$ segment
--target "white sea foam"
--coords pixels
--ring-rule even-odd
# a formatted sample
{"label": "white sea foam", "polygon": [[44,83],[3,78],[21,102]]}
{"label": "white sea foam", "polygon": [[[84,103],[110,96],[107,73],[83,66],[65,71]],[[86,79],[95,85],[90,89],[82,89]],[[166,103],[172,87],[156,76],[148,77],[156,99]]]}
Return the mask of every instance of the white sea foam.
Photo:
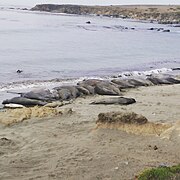
{"label": "white sea foam", "polygon": [[29,82],[30,81],[25,82],[21,82],[13,83],[2,85],[0,87],[0,92],[11,91],[29,91],[30,89],[45,88],[52,88],[57,86],[68,85],[76,84],[77,82],[77,80],[66,80],[59,82],[51,80],[48,81],[34,82],[33,81]]}
{"label": "white sea foam", "polygon": [[146,71],[131,71],[123,72],[117,75],[117,77],[121,77],[123,78],[133,76],[147,76],[155,74],[163,74],[172,72],[172,69],[168,68],[162,68],[158,69],[154,69]]}
{"label": "white sea foam", "polygon": [[160,68],[162,69],[154,69],[147,71],[128,71],[120,73],[117,75],[100,77],[96,76],[84,76],[79,78],[73,79],[56,79],[41,81],[29,81],[17,82],[6,84],[0,85],[0,92],[5,92],[9,91],[16,92],[22,92],[29,91],[33,89],[42,88],[46,88],[51,89],[55,87],[69,85],[77,85],[77,83],[82,81],[86,79],[93,79],[108,80],[119,77],[125,78],[130,77],[136,77],[138,76],[145,77],[149,75],[158,74],[164,74],[171,73],[172,71],[172,69],[164,68]]}

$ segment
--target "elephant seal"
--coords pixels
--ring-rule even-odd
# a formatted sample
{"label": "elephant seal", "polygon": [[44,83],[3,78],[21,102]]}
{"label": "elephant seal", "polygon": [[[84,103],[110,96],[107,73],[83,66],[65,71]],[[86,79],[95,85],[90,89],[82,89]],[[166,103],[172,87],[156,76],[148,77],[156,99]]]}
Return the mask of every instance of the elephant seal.
{"label": "elephant seal", "polygon": [[121,89],[131,88],[135,88],[135,86],[126,81],[122,79],[113,79],[111,82],[118,85]]}
{"label": "elephant seal", "polygon": [[21,93],[21,97],[27,98],[30,99],[34,99],[44,101],[54,101],[59,99],[59,96],[57,91],[55,91],[51,92],[50,90],[46,89],[39,89],[37,90],[32,91],[25,93]]}
{"label": "elephant seal", "polygon": [[132,98],[118,97],[112,97],[114,98],[110,97],[112,98],[104,98],[93,102],[90,104],[100,104],[109,105],[113,104],[118,105],[127,105],[132,104],[136,102],[136,100]]}
{"label": "elephant seal", "polygon": [[112,83],[113,82],[109,82],[103,81],[105,82],[100,82],[96,84],[95,89],[95,93],[101,95],[111,95],[116,96],[121,95],[121,93],[117,85]]}
{"label": "elephant seal", "polygon": [[59,87],[55,87],[54,90],[58,91],[58,92],[60,95],[60,97],[67,97],[65,98],[61,98],[64,100],[76,98],[80,96],[80,93],[76,86],[61,86]]}
{"label": "elephant seal", "polygon": [[168,77],[150,77],[146,79],[150,81],[155,85],[159,85],[168,84],[179,84],[180,82],[180,80],[174,79],[176,78]]}
{"label": "elephant seal", "polygon": [[43,106],[47,104],[47,102],[39,101],[41,100],[30,99],[22,97],[13,97],[15,98],[4,100],[2,103],[3,105],[8,104],[18,104],[29,107],[32,106],[37,106],[35,105],[39,106]]}
{"label": "elephant seal", "polygon": [[82,86],[77,86],[78,91],[82,94],[85,95],[89,95],[90,94],[89,90]]}

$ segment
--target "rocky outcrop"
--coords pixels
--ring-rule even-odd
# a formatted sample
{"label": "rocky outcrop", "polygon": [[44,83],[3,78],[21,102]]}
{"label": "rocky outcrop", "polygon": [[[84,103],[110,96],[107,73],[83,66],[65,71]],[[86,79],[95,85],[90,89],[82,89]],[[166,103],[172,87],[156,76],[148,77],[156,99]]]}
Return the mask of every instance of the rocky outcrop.
{"label": "rocky outcrop", "polygon": [[4,112],[0,112],[0,124],[3,124],[8,126],[13,124],[23,122],[23,121],[36,118],[37,119],[53,117],[58,116],[69,114],[73,113],[72,112],[72,109],[67,109],[61,110],[56,108],[46,107],[39,107],[35,106],[37,107],[24,108],[18,109],[11,109],[7,110]]}
{"label": "rocky outcrop", "polygon": [[143,20],[158,21],[159,23],[168,24],[176,24],[180,23],[180,5],[175,6],[171,5],[157,6],[148,5],[140,6],[94,6],[72,5],[65,5],[45,4],[39,4],[41,5],[37,5],[30,10],[35,11],[43,11],[57,13],[77,14],[80,15],[95,15],[100,16],[100,15],[104,16],[120,18],[131,18],[141,20]]}
{"label": "rocky outcrop", "polygon": [[147,118],[141,115],[139,115],[133,112],[109,112],[107,113],[101,113],[98,115],[98,119],[96,123],[119,123],[136,124],[144,124],[148,122]]}
{"label": "rocky outcrop", "polygon": [[95,127],[98,129],[115,129],[124,131],[128,133],[134,134],[149,135],[154,135],[159,136],[167,131],[169,131],[170,128],[171,130],[171,125],[169,124],[165,124],[149,122],[147,118],[140,114],[138,114],[134,112],[122,112],[121,111],[117,112],[100,113],[96,122],[97,126]]}

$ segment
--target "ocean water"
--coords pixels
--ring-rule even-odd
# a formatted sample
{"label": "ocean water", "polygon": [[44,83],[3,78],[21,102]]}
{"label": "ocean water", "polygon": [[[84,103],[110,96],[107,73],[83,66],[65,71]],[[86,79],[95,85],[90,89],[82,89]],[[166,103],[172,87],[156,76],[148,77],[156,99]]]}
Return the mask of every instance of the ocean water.
{"label": "ocean water", "polygon": [[[148,22],[141,22],[130,20],[91,16],[85,16],[58,14],[45,13],[16,10],[11,10],[7,8],[0,8],[0,93],[0,100],[4,98],[6,90],[15,90],[21,91],[28,88],[56,86],[63,83],[72,83],[77,81],[86,77],[106,78],[128,71],[146,71],[154,69],[159,69],[166,68],[167,72],[171,68],[180,66],[180,28],[166,25],[153,24]],[[168,33],[147,30],[151,27],[169,29],[172,31]],[[19,69],[24,70],[20,75],[15,72]],[[0,6],[4,3],[9,1],[1,1]],[[91,21],[91,24],[86,24],[87,21]],[[14,7],[19,5],[13,4]]]}

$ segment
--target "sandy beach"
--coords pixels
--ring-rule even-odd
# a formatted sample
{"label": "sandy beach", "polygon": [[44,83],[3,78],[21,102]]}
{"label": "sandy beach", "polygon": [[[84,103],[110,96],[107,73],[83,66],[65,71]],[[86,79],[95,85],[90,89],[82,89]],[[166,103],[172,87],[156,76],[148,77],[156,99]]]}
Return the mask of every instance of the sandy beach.
{"label": "sandy beach", "polygon": [[112,3],[98,2],[84,4],[85,1],[73,4],[48,4],[56,1],[44,0],[41,5],[39,0],[31,0],[31,2],[25,2],[21,0],[9,1],[0,3],[1,44],[0,49],[0,147],[0,180],[141,180],[140,175],[145,174],[147,169],[161,170],[173,179],[179,179],[180,175],[180,62],[179,40],[180,30],[180,4],[176,3],[160,5],[141,4],[133,5],[119,5],[123,2]]}
{"label": "sandy beach", "polygon": [[[0,128],[0,179],[16,180],[22,179],[26,180],[41,179],[63,179],[74,180],[85,179],[89,180],[96,179],[111,180],[128,179],[132,179],[146,168],[156,167],[165,165],[170,166],[178,164],[180,161],[180,105],[179,99],[180,95],[180,85],[166,85],[160,86],[142,87],[127,90],[122,94],[126,97],[136,98],[137,103],[125,106],[117,105],[90,105],[91,102],[103,98],[100,95],[81,97],[73,101],[72,104],[68,104],[58,108],[58,112],[63,112],[58,114],[57,111],[51,111],[51,113],[43,116],[36,116],[27,120],[7,126],[1,123]],[[97,128],[96,122],[99,113],[112,112],[110,111],[121,112],[133,112],[143,115],[151,122],[156,123],[167,124],[171,127],[159,135],[155,134],[131,133],[127,133],[126,130],[110,128]],[[13,112],[15,110],[10,110],[8,116],[9,120],[14,119]],[[8,114],[5,112],[0,112],[0,121]],[[23,114],[24,110],[21,109],[19,114]]]}

